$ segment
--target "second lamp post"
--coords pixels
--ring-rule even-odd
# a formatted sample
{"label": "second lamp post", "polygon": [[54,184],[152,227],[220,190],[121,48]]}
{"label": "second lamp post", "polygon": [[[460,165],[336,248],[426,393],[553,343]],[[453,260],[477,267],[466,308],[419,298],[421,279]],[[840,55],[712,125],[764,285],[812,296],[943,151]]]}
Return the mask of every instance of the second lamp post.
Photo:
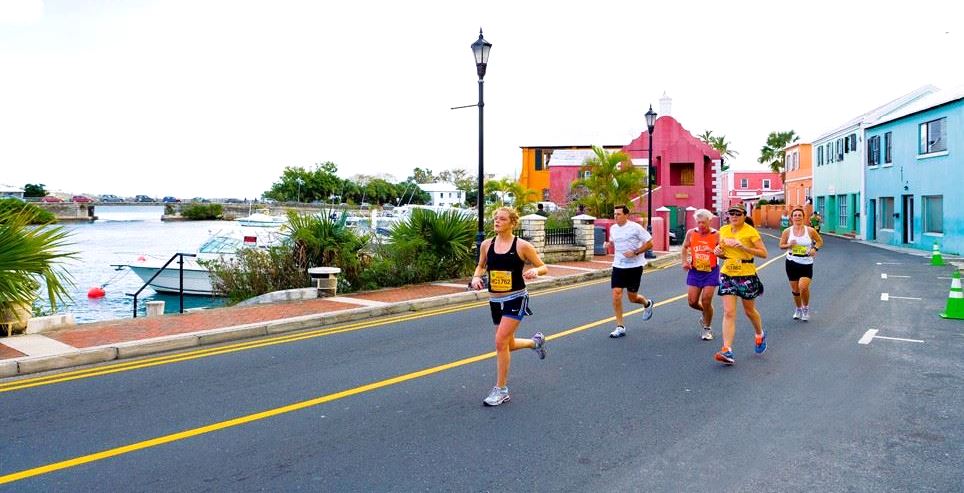
{"label": "second lamp post", "polygon": [[[652,190],[653,180],[655,176],[654,172],[653,145],[653,139],[657,114],[653,110],[651,104],[648,111],[645,115],[648,129],[648,147],[649,145],[648,154],[647,187],[647,202],[648,206],[647,225],[648,232],[652,235],[652,225],[653,203]],[[645,252],[645,258],[655,258],[654,252],[650,249]]]}

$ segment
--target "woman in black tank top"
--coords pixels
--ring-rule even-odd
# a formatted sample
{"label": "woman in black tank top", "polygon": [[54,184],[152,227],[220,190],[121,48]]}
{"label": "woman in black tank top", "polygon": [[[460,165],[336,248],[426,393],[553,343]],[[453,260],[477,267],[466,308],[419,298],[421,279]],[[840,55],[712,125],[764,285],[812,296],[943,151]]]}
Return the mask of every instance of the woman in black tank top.
{"label": "woman in black tank top", "polygon": [[[501,207],[494,212],[495,237],[481,242],[479,260],[471,282],[472,289],[482,290],[484,286],[481,277],[482,273],[489,273],[490,309],[496,332],[495,339],[497,358],[497,384],[483,401],[485,405],[496,406],[510,400],[507,384],[508,372],[512,351],[523,348],[533,349],[541,359],[545,358],[545,338],[542,333],[536,333],[532,339],[515,339],[515,332],[524,316],[531,313],[528,306],[528,296],[524,280],[530,280],[546,274],[548,270],[533,246],[526,241],[515,237],[512,233],[519,220],[518,212],[508,207]],[[526,270],[526,263],[532,265]]]}

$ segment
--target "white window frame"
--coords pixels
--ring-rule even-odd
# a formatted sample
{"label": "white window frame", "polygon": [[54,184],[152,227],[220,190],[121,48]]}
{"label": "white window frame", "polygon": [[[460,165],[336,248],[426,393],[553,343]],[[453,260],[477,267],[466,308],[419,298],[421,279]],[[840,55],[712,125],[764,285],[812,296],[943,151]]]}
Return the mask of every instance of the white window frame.
{"label": "white window frame", "polygon": [[[947,117],[942,117],[919,124],[919,155],[928,155],[947,151]],[[931,124],[940,122],[941,135],[937,141],[933,141],[929,140],[931,136]]]}
{"label": "white window frame", "polygon": [[741,178],[740,181],[740,188],[743,189],[747,189],[749,184],[748,181],[750,181],[746,178]]}
{"label": "white window frame", "polygon": [[[943,195],[925,195],[921,197],[923,209],[922,212],[922,225],[924,234],[938,236],[943,236],[944,231],[943,224]],[[934,205],[928,202],[935,199],[940,200],[941,211],[940,226],[939,230],[932,230],[928,227],[930,226],[928,219],[930,216],[928,208]]]}
{"label": "white window frame", "polygon": [[771,188],[771,180],[769,179],[763,179],[762,182],[762,188],[765,190],[770,190]]}

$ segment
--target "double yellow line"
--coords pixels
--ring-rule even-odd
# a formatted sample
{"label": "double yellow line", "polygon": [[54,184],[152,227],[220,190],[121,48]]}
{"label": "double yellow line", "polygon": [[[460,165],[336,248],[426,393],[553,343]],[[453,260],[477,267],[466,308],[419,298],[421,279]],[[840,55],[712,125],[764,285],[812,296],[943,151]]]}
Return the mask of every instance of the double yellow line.
{"label": "double yellow line", "polygon": [[[232,344],[149,358],[135,360],[39,377],[27,378],[0,384],[0,393],[15,391],[35,387],[157,366],[252,349],[293,342],[413,320],[471,309],[483,306],[488,302],[482,301],[456,305],[409,314],[403,314],[372,320],[361,321],[332,327]],[[566,286],[533,293],[533,296],[540,296],[591,284],[597,284],[605,281],[596,281],[589,283],[583,283],[577,286]]]}

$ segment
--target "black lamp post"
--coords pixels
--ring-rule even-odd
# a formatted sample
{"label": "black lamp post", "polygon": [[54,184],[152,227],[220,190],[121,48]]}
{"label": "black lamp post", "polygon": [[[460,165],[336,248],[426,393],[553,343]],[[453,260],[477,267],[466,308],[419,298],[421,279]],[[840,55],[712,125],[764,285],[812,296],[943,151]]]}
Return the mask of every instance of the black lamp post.
{"label": "black lamp post", "polygon": [[[648,142],[649,146],[648,153],[647,193],[648,214],[647,217],[647,230],[652,235],[652,216],[653,212],[652,189],[654,167],[653,150],[653,139],[657,114],[653,110],[651,104],[648,111],[645,115],[649,134]],[[655,254],[650,250],[645,251],[645,258],[655,258]]]}
{"label": "black lamp post", "polygon": [[483,148],[483,110],[484,106],[483,97],[483,80],[486,72],[487,62],[492,44],[486,41],[483,37],[481,27],[479,37],[471,46],[474,56],[477,69],[479,95],[477,104],[479,111],[479,125],[478,129],[479,135],[478,184],[477,200],[478,204],[478,226],[476,247],[478,255],[481,255],[481,244],[484,238],[484,198],[483,187],[484,183]]}

